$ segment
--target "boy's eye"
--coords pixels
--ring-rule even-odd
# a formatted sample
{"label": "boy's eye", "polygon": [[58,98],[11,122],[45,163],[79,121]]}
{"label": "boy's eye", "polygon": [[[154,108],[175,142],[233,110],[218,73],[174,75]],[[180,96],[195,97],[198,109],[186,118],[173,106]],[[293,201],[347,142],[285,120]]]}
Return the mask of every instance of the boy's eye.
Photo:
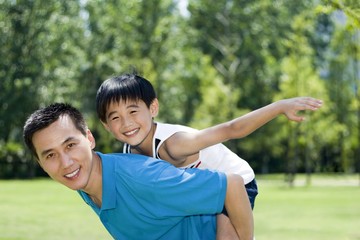
{"label": "boy's eye", "polygon": [[116,120],[120,117],[114,117],[110,120]]}

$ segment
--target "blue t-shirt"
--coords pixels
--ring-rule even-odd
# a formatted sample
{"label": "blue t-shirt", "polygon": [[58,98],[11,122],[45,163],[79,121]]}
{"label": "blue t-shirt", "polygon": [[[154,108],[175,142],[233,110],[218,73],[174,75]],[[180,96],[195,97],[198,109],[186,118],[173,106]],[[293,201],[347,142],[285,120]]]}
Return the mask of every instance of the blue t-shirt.
{"label": "blue t-shirt", "polygon": [[84,200],[99,216],[101,221],[112,236],[116,239],[143,239],[150,240],[154,239],[179,240],[189,239],[193,240],[200,239],[216,239],[216,214],[221,212],[224,205],[226,190],[226,178],[223,173],[206,170],[177,168],[167,162],[136,154],[105,154],[97,153],[102,160],[102,171],[103,181],[102,204],[101,209],[96,206],[85,192],[78,191]]}

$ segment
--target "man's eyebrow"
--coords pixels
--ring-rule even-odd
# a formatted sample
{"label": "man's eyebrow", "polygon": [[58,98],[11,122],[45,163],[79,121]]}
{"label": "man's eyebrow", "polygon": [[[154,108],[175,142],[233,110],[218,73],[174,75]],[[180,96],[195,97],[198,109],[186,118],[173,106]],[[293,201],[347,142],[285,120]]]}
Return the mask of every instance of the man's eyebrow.
{"label": "man's eyebrow", "polygon": [[40,157],[41,155],[42,157],[46,155],[52,151],[52,149],[48,149],[43,151],[40,153]]}
{"label": "man's eyebrow", "polygon": [[[74,140],[75,138],[71,136],[67,138],[62,142],[63,143],[60,145],[65,145],[66,144],[70,141]],[[52,149],[47,149],[43,151],[40,153],[41,156],[45,156],[46,155],[50,152],[54,150]]]}

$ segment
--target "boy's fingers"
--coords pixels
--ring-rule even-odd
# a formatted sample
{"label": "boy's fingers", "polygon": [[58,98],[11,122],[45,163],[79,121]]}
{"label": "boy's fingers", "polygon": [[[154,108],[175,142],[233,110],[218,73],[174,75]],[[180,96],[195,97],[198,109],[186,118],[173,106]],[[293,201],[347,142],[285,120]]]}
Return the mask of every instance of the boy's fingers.
{"label": "boy's fingers", "polygon": [[322,101],[317,99],[311,98],[304,98],[306,99],[302,99],[301,104],[302,110],[315,110],[321,107],[322,105]]}
{"label": "boy's fingers", "polygon": [[308,104],[313,106],[316,107],[320,107],[322,105],[323,101],[318,99],[312,98],[308,98],[307,101]]}
{"label": "boy's fingers", "polygon": [[300,122],[306,119],[305,118],[304,116],[300,116],[295,114],[290,114],[292,115],[288,116],[289,119],[293,121]]}

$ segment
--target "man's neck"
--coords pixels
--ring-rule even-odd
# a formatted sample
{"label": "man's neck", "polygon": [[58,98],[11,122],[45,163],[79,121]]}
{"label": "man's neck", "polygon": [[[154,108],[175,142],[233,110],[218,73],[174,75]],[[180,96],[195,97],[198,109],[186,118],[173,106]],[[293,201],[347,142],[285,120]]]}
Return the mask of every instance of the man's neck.
{"label": "man's neck", "polygon": [[93,153],[93,157],[92,170],[89,179],[88,185],[86,189],[83,190],[89,195],[89,196],[94,203],[99,207],[101,207],[102,201],[102,162],[99,156],[94,152]]}

